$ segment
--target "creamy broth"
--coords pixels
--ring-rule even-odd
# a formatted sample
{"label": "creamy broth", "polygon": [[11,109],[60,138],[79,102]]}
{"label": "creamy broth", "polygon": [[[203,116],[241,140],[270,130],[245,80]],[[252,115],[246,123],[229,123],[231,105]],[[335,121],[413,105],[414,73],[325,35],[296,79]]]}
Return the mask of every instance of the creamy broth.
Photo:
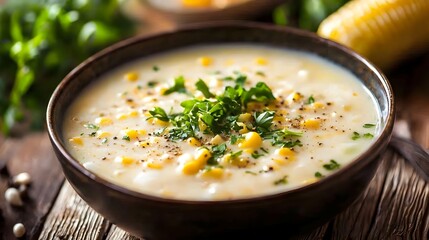
{"label": "creamy broth", "polygon": [[[64,140],[69,151],[85,168],[99,176],[119,185],[139,192],[167,198],[202,200],[238,199],[286,191],[320,180],[348,164],[369,147],[379,132],[379,109],[370,93],[350,72],[315,55],[284,49],[255,45],[235,44],[223,45],[219,44],[181,49],[141,59],[113,70],[88,87],[83,92],[68,109],[64,124]],[[236,106],[226,100],[235,98],[225,92],[227,88],[237,95],[242,89],[253,98],[236,97],[241,113],[229,113],[232,117],[223,116],[213,105],[223,106],[224,110]],[[192,114],[182,114],[185,108],[192,109]],[[186,127],[186,123],[190,124],[193,128]]]}

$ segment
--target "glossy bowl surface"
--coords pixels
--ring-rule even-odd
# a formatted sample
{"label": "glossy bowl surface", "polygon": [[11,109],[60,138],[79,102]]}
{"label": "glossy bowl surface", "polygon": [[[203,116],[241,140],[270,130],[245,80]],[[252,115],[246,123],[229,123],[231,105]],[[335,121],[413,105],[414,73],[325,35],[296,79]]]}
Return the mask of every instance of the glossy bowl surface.
{"label": "glossy bowl surface", "polygon": [[[202,239],[231,236],[253,236],[266,237],[277,230],[286,235],[324,223],[353,203],[365,189],[373,177],[380,161],[380,156],[384,151],[392,134],[394,115],[394,102],[392,90],[388,81],[378,69],[359,55],[343,46],[309,32],[297,29],[250,22],[219,22],[193,25],[177,30],[147,37],[141,36],[126,40],[104,50],[86,60],[65,77],[51,97],[47,112],[47,126],[52,144],[67,179],[79,195],[94,209],[108,220],[134,235],[151,239]],[[113,184],[88,171],[69,154],[64,145],[62,124],[66,109],[86,86],[111,69],[138,58],[187,46],[202,44],[231,43],[252,43],[293,49],[317,54],[350,70],[372,93],[380,107],[381,113],[381,134],[377,136],[372,146],[356,159],[336,172],[315,183],[282,193],[247,199],[215,201],[191,201],[164,199],[139,193]]]}

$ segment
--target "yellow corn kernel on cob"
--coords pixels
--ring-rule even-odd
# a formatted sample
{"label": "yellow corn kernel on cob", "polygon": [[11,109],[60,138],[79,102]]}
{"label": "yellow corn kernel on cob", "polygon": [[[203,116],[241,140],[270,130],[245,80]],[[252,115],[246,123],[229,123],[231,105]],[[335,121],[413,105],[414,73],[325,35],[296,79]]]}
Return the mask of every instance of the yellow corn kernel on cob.
{"label": "yellow corn kernel on cob", "polygon": [[380,68],[384,70],[389,70],[401,61],[413,55],[429,50],[429,23],[428,25],[429,4],[429,0],[355,0],[347,3],[338,10],[321,22],[317,31],[318,35],[336,41],[349,47],[368,59]]}

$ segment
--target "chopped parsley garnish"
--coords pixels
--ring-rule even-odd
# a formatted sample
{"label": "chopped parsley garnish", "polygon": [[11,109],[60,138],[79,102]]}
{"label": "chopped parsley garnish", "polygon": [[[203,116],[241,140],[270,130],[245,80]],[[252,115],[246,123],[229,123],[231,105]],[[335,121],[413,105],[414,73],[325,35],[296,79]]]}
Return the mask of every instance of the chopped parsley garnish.
{"label": "chopped parsley garnish", "polygon": [[239,135],[232,135],[230,138],[230,142],[231,144],[235,144],[238,140],[243,139],[244,139],[244,137]]}
{"label": "chopped parsley garnish", "polygon": [[218,165],[218,159],[222,157],[225,153],[227,149],[227,147],[225,143],[223,143],[212,147],[211,152],[212,152],[212,156],[207,162],[208,165]]}
{"label": "chopped parsley garnish", "polygon": [[258,71],[254,74],[264,77],[266,76],[264,72],[260,71]]}
{"label": "chopped parsley garnish", "polygon": [[284,176],[278,180],[277,179],[274,183],[274,185],[280,185],[287,184],[288,182],[287,180],[288,176],[286,175]]}
{"label": "chopped parsley garnish", "polygon": [[213,98],[215,95],[210,92],[208,87],[205,82],[201,79],[199,79],[199,81],[195,84],[197,88],[197,90],[201,91],[206,98]]}
{"label": "chopped parsley garnish", "polygon": [[375,136],[373,134],[369,133],[360,134],[357,132],[353,132],[352,139],[352,140],[356,140],[362,138],[371,139]]}
{"label": "chopped parsley garnish", "polygon": [[101,128],[97,125],[90,123],[86,124],[84,124],[84,126],[85,128],[90,129],[96,130],[96,131],[100,129]]}
{"label": "chopped parsley garnish", "polygon": [[257,173],[250,171],[246,170],[245,173],[248,174],[255,175],[259,175]]}
{"label": "chopped parsley garnish", "polygon": [[362,135],[364,138],[371,139],[375,136],[374,135],[370,133],[366,133]]}
{"label": "chopped parsley garnish", "polygon": [[169,118],[167,114],[164,109],[163,109],[159,107],[155,107],[154,109],[149,111],[149,112],[152,116],[148,118],[147,119],[147,120],[152,118],[156,118],[162,121],[168,122],[169,120]]}
{"label": "chopped parsley garnish", "polygon": [[340,168],[340,164],[334,160],[332,158],[328,164],[324,164],[323,167],[327,170],[333,170],[338,169]]}
{"label": "chopped parsley garnish", "polygon": [[313,96],[312,95],[308,98],[307,103],[307,104],[311,104],[315,102],[315,100]]}
{"label": "chopped parsley garnish", "polygon": [[258,152],[259,151],[255,151],[250,155],[254,158],[257,159],[262,156],[263,156],[265,155]]}
{"label": "chopped parsley garnish", "polygon": [[104,139],[100,142],[103,144],[107,143],[108,141],[108,139],[106,138],[102,138]]}
{"label": "chopped parsley garnish", "polygon": [[160,70],[160,68],[156,65],[155,64],[152,68],[152,70],[156,72]]}
{"label": "chopped parsley garnish", "polygon": [[352,140],[356,140],[360,138],[361,137],[359,133],[358,132],[354,132],[353,131]]}
{"label": "chopped parsley garnish", "polygon": [[158,83],[157,81],[150,81],[147,83],[148,87],[152,87],[151,88],[155,87]]}
{"label": "chopped parsley garnish", "polygon": [[92,132],[88,135],[92,137],[96,136],[96,132]]}
{"label": "chopped parsley garnish", "polygon": [[122,137],[122,140],[129,141],[130,141],[130,137],[126,135]]}
{"label": "chopped parsley garnish", "polygon": [[366,128],[372,128],[376,126],[375,124],[371,124],[367,123],[368,124],[364,124],[363,127]]}
{"label": "chopped parsley garnish", "polygon": [[168,89],[162,94],[164,95],[168,95],[174,92],[183,93],[187,93],[187,91],[185,85],[185,78],[182,76],[180,76],[174,79],[174,85]]}
{"label": "chopped parsley garnish", "polygon": [[317,172],[316,172],[314,176],[317,178],[321,178],[325,176],[321,174],[323,173]]}
{"label": "chopped parsley garnish", "polygon": [[237,158],[241,155],[243,151],[242,150],[232,153],[231,154],[231,159],[233,159]]}

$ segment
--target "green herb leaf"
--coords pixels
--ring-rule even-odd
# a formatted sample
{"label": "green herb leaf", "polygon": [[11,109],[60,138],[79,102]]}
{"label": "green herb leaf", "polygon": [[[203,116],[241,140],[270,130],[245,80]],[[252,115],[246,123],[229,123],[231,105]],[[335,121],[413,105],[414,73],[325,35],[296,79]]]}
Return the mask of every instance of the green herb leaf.
{"label": "green herb leaf", "polygon": [[88,129],[92,129],[97,131],[98,130],[101,128],[97,125],[90,123],[86,123],[88,124],[84,124],[84,127]]}
{"label": "green herb leaf", "polygon": [[375,136],[374,135],[370,133],[366,133],[362,135],[362,136],[367,139],[371,139]]}
{"label": "green herb leaf", "polygon": [[160,70],[160,68],[156,65],[155,64],[152,68],[152,70],[156,72]]}
{"label": "green herb leaf", "polygon": [[283,185],[288,183],[287,178],[289,177],[286,175],[284,176],[278,180],[277,179],[274,183],[274,185]]}
{"label": "green herb leaf", "polygon": [[317,178],[321,178],[325,176],[320,173],[321,172],[316,172],[314,176]]}
{"label": "green herb leaf", "polygon": [[122,137],[122,140],[129,141],[130,141],[130,137],[126,135]]}
{"label": "green herb leaf", "polygon": [[245,173],[248,174],[255,175],[259,175],[257,173],[250,171],[246,170]]}
{"label": "green herb leaf", "polygon": [[362,137],[360,135],[358,132],[353,132],[353,134],[351,138],[353,139],[351,140],[356,140]]}
{"label": "green herb leaf", "polygon": [[255,151],[250,155],[254,158],[257,159],[262,156],[263,156],[265,155],[258,152],[259,151]]}
{"label": "green herb leaf", "polygon": [[159,107],[155,107],[154,109],[149,111],[149,112],[152,116],[148,118],[147,119],[147,120],[152,118],[156,118],[162,121],[168,122],[169,120],[169,118],[167,114],[164,109],[163,109]]}
{"label": "green herb leaf", "polygon": [[168,95],[174,92],[183,93],[187,93],[187,91],[185,85],[185,78],[182,76],[178,76],[180,77],[175,78],[174,83],[174,85],[168,89],[162,94],[164,95]]}
{"label": "green herb leaf", "polygon": [[148,87],[152,88],[156,86],[158,83],[157,81],[149,81],[147,85],[148,85]]}
{"label": "green herb leaf", "polygon": [[315,100],[313,96],[312,95],[308,98],[307,103],[307,104],[311,104],[315,102]]}
{"label": "green herb leaf", "polygon": [[366,128],[372,128],[376,126],[375,124],[364,124],[363,127]]}
{"label": "green herb leaf", "polygon": [[215,95],[210,92],[208,87],[205,82],[201,79],[200,78],[196,84],[195,84],[197,88],[197,90],[201,91],[206,98],[211,98],[215,96]]}
{"label": "green herb leaf", "polygon": [[335,161],[336,160],[331,159],[329,163],[328,164],[324,164],[323,167],[327,170],[333,170],[338,169],[340,168],[340,164]]}

